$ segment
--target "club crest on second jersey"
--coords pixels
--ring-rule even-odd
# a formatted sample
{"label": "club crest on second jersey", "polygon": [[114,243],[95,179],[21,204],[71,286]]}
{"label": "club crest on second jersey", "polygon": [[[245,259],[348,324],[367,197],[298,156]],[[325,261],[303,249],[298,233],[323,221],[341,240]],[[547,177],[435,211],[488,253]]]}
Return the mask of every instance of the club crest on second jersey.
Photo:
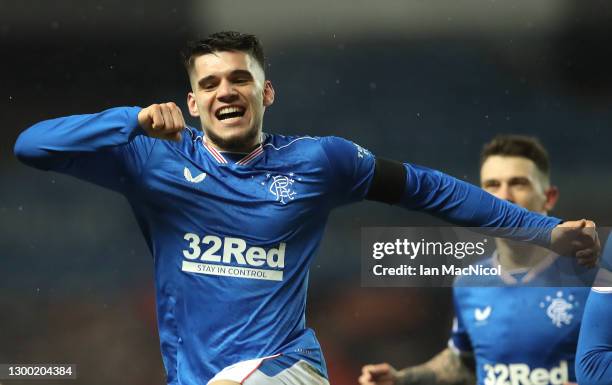
{"label": "club crest on second jersey", "polygon": [[540,302],[540,308],[545,309],[547,315],[555,326],[559,328],[565,325],[570,325],[573,318],[572,310],[578,306],[578,303],[572,293],[565,297],[562,291],[557,291],[556,296],[546,296],[544,301]]}

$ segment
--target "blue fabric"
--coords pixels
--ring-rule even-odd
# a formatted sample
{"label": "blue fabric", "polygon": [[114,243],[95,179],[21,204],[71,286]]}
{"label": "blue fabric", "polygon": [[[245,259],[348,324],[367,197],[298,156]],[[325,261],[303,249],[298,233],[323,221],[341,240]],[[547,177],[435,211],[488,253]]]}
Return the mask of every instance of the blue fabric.
{"label": "blue fabric", "polygon": [[531,212],[512,203],[499,199],[479,188],[438,171],[415,165],[405,164],[407,175],[406,187],[400,205],[410,209],[423,210],[452,223],[462,226],[475,227],[487,227],[481,231],[491,235],[536,243],[541,246],[548,247],[550,243],[550,234],[552,229],[560,223],[560,219]]}
{"label": "blue fabric", "polygon": [[579,384],[584,385],[609,385],[612,380],[612,292],[602,292],[592,291],[589,296],[583,320],[577,352],[578,359],[576,363],[576,373]]}
{"label": "blue fabric", "polygon": [[[480,276],[462,277],[457,280],[453,289],[456,323],[451,338],[452,345],[461,352],[474,354],[476,363],[477,385],[484,385],[502,383],[540,383],[538,378],[543,377],[542,384],[562,384],[566,381],[575,381],[574,365],[578,338],[584,307],[596,269],[589,269],[587,286],[582,287],[573,285],[584,285],[584,277],[576,277],[574,281],[568,276],[562,276],[565,287],[549,286],[559,282],[559,273],[568,270],[566,264],[577,264],[572,258],[558,257],[553,263],[535,277],[528,285],[521,283],[522,273],[512,274],[517,280],[516,284],[505,283],[499,276]],[[491,258],[480,263],[490,267],[497,263]],[[584,271],[583,267],[575,266],[576,271]]]}
{"label": "blue fabric", "polygon": [[610,288],[601,290],[593,289],[590,294],[586,305],[579,339],[576,366],[576,374],[580,385],[608,385],[612,383],[612,236],[610,236],[602,254],[602,266],[594,286]]}

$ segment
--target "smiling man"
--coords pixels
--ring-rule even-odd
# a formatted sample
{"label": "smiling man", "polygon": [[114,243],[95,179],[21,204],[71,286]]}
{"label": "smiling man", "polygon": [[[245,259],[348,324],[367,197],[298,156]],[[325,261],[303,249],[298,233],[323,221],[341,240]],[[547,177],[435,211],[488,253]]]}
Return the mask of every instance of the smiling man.
{"label": "smiling man", "polygon": [[206,127],[206,137],[215,148],[226,151],[240,151],[247,152],[253,149],[262,142],[261,132],[264,110],[274,102],[274,90],[270,81],[265,79],[263,67],[263,52],[258,44],[252,43],[252,51],[250,55],[246,55],[239,50],[235,51],[221,51],[211,52],[208,46],[194,44],[185,55],[185,64],[188,71],[193,92],[188,93],[188,103],[190,115],[201,118],[202,127]]}
{"label": "smiling man", "polygon": [[505,228],[505,235],[555,249],[578,245],[570,251],[585,264],[594,264],[599,250],[598,238],[584,229],[595,225],[585,220],[560,224],[560,220],[535,214],[499,199],[471,185],[427,168],[376,158],[367,150],[349,141],[334,137],[285,136],[262,133],[264,110],[274,102],[274,89],[264,73],[265,65],[262,47],[255,36],[233,32],[220,32],[187,46],[184,57],[192,88],[188,95],[189,114],[199,117],[204,132],[186,126],[180,109],[173,103],[154,104],[146,108],[120,107],[94,114],[69,116],[40,122],[21,134],[15,146],[15,155],[25,163],[38,168],[66,173],[122,193],[129,201],[154,258],[158,321],[162,354],[169,384],[327,384],[327,373],[320,347],[313,331],[305,326],[305,310],[308,269],[319,245],[329,212],[335,207],[365,199],[400,205],[407,208],[424,210],[459,225]]}

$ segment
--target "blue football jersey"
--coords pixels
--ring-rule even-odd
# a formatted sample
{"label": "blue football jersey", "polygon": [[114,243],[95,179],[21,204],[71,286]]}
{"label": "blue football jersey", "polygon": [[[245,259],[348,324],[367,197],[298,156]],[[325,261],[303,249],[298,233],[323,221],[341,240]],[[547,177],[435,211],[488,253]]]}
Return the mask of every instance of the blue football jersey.
{"label": "blue football jersey", "polygon": [[[305,308],[309,266],[321,240],[328,215],[334,207],[363,199],[368,191],[375,171],[375,159],[369,151],[341,138],[290,137],[266,134],[260,145],[248,154],[221,153],[207,143],[201,132],[187,127],[178,142],[150,138],[138,125],[139,106],[111,109],[97,114],[77,115],[40,122],[21,134],[15,146],[16,155],[29,165],[45,170],[59,171],[117,191],[127,197],[153,256],[154,263],[158,325],[163,359],[169,384],[204,384],[224,367],[245,360],[279,354],[305,360],[326,376],[325,363],[313,331],[305,326]],[[479,189],[438,172],[407,165],[406,206],[431,211],[469,226],[520,227],[533,228],[532,232],[517,231],[517,236],[547,245],[551,230],[560,220],[534,214],[493,197]]]}
{"label": "blue football jersey", "polygon": [[[363,199],[374,170],[374,158],[368,151],[340,138],[287,137],[267,134],[261,145],[248,154],[224,154],[207,145],[200,132],[190,128],[184,131],[180,142],[153,139],[145,135],[136,122],[139,108],[119,108],[92,115],[76,116],[45,121],[34,129],[46,137],[39,148],[41,161],[38,165],[36,150],[30,150],[30,163],[44,169],[60,171],[120,192],[128,198],[154,258],[158,325],[163,359],[169,383],[201,385],[226,366],[246,359],[269,356],[277,353],[290,354],[307,361],[326,376],[326,370],[319,344],[312,330],[305,326],[305,310],[309,265],[319,245],[328,214],[333,207]],[[69,151],[72,155],[50,159],[47,153]]]}
{"label": "blue football jersey", "polygon": [[[477,383],[481,385],[515,384],[520,385],[559,385],[575,380],[574,367],[576,348],[583,310],[590,288],[582,286],[585,273],[592,279],[596,269],[582,271],[583,276],[573,282],[564,276],[564,287],[549,286],[551,282],[558,282],[559,271],[568,271],[567,264],[574,264],[573,259],[551,255],[530,270],[505,271],[499,276],[482,276],[462,277],[456,281],[453,291],[456,316],[449,345],[460,352],[475,355]],[[483,264],[493,267],[499,266],[496,253]]]}
{"label": "blue football jersey", "polygon": [[596,278],[585,308],[578,346],[576,365],[576,373],[580,385],[612,385],[612,236],[610,236],[602,256],[601,268]]}

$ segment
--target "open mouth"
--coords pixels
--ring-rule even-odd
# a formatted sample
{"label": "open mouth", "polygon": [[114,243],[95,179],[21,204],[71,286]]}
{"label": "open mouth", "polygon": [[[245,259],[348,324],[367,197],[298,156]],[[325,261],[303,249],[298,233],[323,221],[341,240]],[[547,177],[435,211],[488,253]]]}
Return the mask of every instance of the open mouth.
{"label": "open mouth", "polygon": [[246,110],[244,107],[236,106],[226,106],[228,107],[223,107],[217,110],[215,114],[216,118],[220,120],[221,121],[233,118],[240,117],[244,116]]}

